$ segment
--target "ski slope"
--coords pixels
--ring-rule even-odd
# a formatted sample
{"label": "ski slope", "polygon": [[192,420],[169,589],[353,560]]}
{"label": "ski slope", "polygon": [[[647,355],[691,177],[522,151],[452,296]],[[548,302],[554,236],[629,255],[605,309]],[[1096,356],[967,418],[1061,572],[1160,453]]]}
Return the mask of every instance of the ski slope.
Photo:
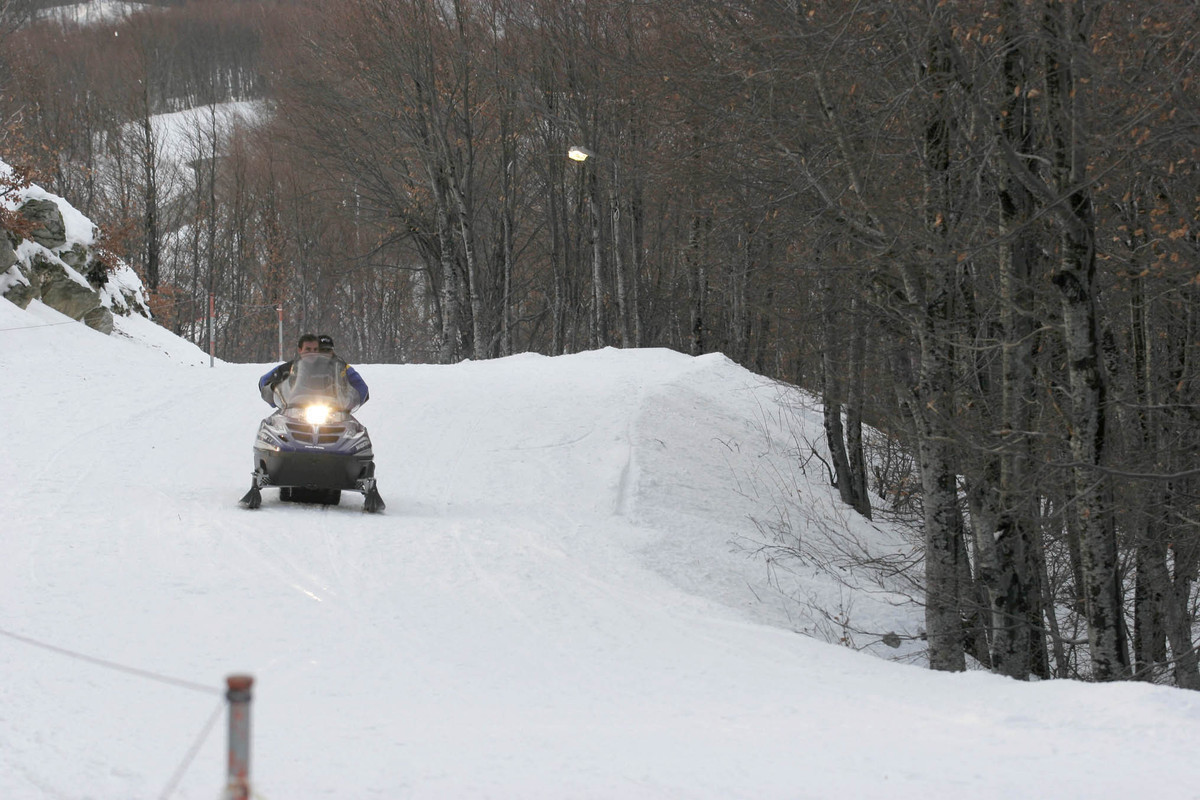
{"label": "ski slope", "polygon": [[[27,312],[0,299],[0,527],[0,798],[216,798],[224,785],[224,676],[254,674],[252,780],[261,798],[554,798],[698,800],[712,798],[1103,798],[1200,796],[1200,696],[1141,684],[1018,683],[982,673],[938,674],[796,633],[815,629],[791,594],[843,609],[863,630],[916,634],[921,611],[893,596],[851,592],[820,574],[795,570],[790,588],[770,583],[754,520],[777,516],[782,491],[807,509],[793,524],[815,532],[835,528],[899,548],[888,532],[840,512],[817,470],[799,473],[787,448],[819,434],[819,418],[782,414],[782,391],[716,355],[694,358],[662,350],[592,352],[556,358],[529,355],[453,366],[356,365],[372,391],[358,418],[372,431],[385,514],[363,514],[358,494],[331,508],[284,505],[270,489],[256,512],[235,504],[249,484],[251,441],[266,410],[254,385],[270,365],[208,364],[207,356],[140,318],[120,319],[113,337],[101,336],[35,302]],[[895,652],[859,633],[855,648],[910,657],[914,641]]]}

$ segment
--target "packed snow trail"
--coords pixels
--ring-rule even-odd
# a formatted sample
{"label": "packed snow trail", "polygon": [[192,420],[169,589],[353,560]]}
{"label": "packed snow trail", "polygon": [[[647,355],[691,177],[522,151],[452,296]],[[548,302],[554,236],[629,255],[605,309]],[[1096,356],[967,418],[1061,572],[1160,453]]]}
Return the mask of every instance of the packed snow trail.
{"label": "packed snow trail", "polygon": [[[733,545],[757,533],[748,516],[770,501],[750,477],[755,470],[783,471],[786,459],[765,441],[757,417],[771,418],[779,390],[716,355],[695,359],[665,351],[604,351],[557,358],[527,356],[450,366],[360,365],[373,397],[357,416],[371,430],[386,513],[365,515],[354,492],[332,508],[283,504],[270,488],[256,512],[236,505],[248,482],[253,431],[267,411],[254,386],[269,365],[216,364],[147,323],[123,319],[122,334],[107,339],[78,325],[3,331],[60,318],[40,305],[25,313],[0,300],[0,414],[7,421],[0,457],[3,523],[0,555],[0,695],[0,798],[91,798],[214,798],[223,782],[223,727],[208,734],[190,766],[185,756],[222,703],[219,690],[229,672],[254,674],[252,779],[265,798],[814,798],[835,797],[946,798],[1196,796],[1200,703],[1193,694],[1143,685],[1022,684],[979,673],[941,676],[796,635],[759,559]],[[909,626],[920,614],[863,596],[849,602],[874,625]],[[815,504],[829,493],[819,482],[796,484]]]}

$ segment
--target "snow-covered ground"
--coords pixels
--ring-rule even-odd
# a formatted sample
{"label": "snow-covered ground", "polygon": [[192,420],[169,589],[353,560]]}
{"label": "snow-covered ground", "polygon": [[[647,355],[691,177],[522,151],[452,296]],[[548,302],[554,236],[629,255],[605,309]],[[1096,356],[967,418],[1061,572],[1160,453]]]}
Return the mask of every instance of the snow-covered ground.
{"label": "snow-covered ground", "polygon": [[[592,352],[557,358],[527,356],[450,366],[358,365],[373,395],[359,415],[373,435],[386,514],[364,515],[357,494],[330,508],[283,505],[271,489],[257,512],[235,504],[248,485],[253,432],[266,410],[254,386],[268,366],[218,363],[143,319],[123,319],[107,338],[36,303],[26,312],[0,298],[0,675],[0,798],[216,798],[224,780],[223,679],[232,672],[254,674],[252,772],[257,797],[268,798],[891,798],[1179,798],[1200,796],[1200,695],[1146,684],[1019,683],[983,673],[938,674],[796,633],[816,627],[785,593],[843,609],[861,631],[916,633],[920,610],[795,569],[778,592],[754,546],[762,520],[787,516],[796,530],[816,538],[835,528],[880,548],[901,546],[887,532],[839,512],[816,473],[811,484],[785,455],[790,439],[819,438],[816,416],[778,426],[781,391],[717,356],[693,358],[661,350]],[[883,655],[894,652],[860,631],[850,643]]]}

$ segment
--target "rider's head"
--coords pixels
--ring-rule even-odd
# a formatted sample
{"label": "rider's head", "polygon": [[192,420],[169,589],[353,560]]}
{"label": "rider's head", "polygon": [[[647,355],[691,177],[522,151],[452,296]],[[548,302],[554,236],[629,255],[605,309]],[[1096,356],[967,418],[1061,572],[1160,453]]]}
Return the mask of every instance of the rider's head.
{"label": "rider's head", "polygon": [[297,348],[298,353],[302,355],[308,353],[318,352],[319,348],[319,339],[317,335],[310,333],[306,333],[299,338]]}
{"label": "rider's head", "polygon": [[334,342],[331,336],[323,334],[318,337],[318,342],[317,349],[321,352],[333,352],[334,348]]}

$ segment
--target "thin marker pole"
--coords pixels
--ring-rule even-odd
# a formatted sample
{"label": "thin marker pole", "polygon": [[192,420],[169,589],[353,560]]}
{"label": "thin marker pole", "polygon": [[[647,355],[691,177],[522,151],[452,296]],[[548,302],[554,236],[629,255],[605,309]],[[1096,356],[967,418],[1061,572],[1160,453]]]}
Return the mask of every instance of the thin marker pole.
{"label": "thin marker pole", "polygon": [[250,705],[252,693],[253,677],[246,675],[231,675],[227,677],[228,723],[228,763],[227,786],[223,800],[250,800],[251,794],[249,779],[250,767]]}

